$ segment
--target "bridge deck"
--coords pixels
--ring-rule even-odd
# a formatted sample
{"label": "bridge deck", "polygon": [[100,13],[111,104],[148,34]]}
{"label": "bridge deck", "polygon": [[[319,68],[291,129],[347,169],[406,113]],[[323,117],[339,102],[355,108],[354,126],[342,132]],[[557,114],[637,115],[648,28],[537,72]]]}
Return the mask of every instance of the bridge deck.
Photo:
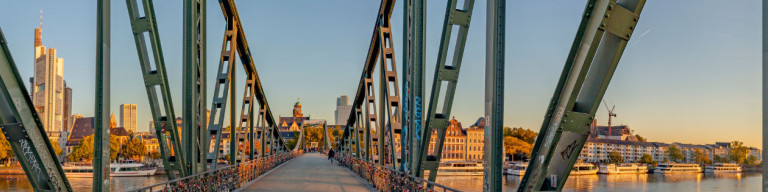
{"label": "bridge deck", "polygon": [[311,153],[302,155],[275,170],[257,181],[242,189],[242,191],[339,191],[347,192],[366,191],[373,191],[367,184],[360,180],[342,166],[338,166],[335,162],[331,164],[325,155],[316,153]]}

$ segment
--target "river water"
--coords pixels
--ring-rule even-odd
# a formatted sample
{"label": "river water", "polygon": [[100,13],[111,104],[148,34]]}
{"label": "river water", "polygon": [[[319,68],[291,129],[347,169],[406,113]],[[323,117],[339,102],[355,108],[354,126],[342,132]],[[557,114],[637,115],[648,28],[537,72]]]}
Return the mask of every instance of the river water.
{"label": "river water", "polygon": [[[565,186],[564,191],[621,191],[625,192],[634,191],[666,191],[677,192],[700,191],[727,192],[746,191],[760,191],[762,175],[759,173],[733,173],[715,174],[693,173],[667,174],[632,174],[606,175],[602,174],[594,175],[569,176]],[[438,177],[436,182],[450,187],[465,191],[482,191],[482,185],[483,181],[482,176],[453,176],[451,177]],[[504,180],[503,187],[504,191],[516,191],[523,176],[515,176],[507,175]]]}
{"label": "river water", "polygon": [[[700,191],[711,191],[715,192],[726,191],[760,191],[761,173],[738,173],[716,174],[690,173],[683,173],[679,174],[644,174],[600,175],[570,176],[563,191],[670,191],[677,192]],[[111,191],[123,191],[162,182],[166,180],[165,176],[154,176],[150,177],[111,177]],[[449,177],[437,177],[437,183],[465,191],[482,191],[482,176],[453,176]],[[0,191],[32,191],[25,175],[1,175],[0,180]],[[74,191],[92,191],[92,178],[68,178]],[[506,176],[503,185],[504,191],[515,191],[519,184],[522,177],[516,176]]]}

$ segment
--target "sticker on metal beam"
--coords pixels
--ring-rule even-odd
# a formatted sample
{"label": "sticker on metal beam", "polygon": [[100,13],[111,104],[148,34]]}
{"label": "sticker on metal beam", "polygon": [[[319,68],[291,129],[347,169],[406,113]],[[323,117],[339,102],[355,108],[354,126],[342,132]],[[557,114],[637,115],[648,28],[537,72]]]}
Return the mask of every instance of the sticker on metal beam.
{"label": "sticker on metal beam", "polygon": [[639,18],[639,15],[619,5],[614,2],[610,2],[604,15],[600,28],[605,31],[615,35],[625,40],[629,40],[630,37],[636,25]]}
{"label": "sticker on metal beam", "polygon": [[585,135],[589,133],[589,126],[593,119],[592,115],[585,113],[574,112],[566,112],[563,117],[561,125],[563,131],[567,131]]}
{"label": "sticker on metal beam", "polygon": [[133,27],[133,31],[136,35],[137,34],[149,31],[151,30],[151,25],[148,18],[146,17],[143,17],[136,19],[134,24]]}
{"label": "sticker on metal beam", "polygon": [[464,11],[460,10],[457,9],[452,12],[450,18],[450,24],[459,25],[463,27],[468,28],[470,23],[471,15]]}

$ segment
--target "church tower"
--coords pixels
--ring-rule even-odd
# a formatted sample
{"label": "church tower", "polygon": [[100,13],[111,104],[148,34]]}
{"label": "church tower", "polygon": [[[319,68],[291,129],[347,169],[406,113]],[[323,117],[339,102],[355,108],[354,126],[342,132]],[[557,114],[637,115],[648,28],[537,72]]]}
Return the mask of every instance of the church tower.
{"label": "church tower", "polygon": [[302,108],[301,104],[297,98],[297,101],[294,106],[293,113],[293,117],[303,117],[303,115],[301,109]]}

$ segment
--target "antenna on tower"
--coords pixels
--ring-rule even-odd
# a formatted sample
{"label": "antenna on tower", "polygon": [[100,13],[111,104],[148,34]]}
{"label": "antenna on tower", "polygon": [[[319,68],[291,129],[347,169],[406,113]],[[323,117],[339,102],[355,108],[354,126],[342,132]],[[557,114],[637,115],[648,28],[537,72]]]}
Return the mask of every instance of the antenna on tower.
{"label": "antenna on tower", "polygon": [[43,10],[41,7],[40,14],[40,23],[39,24],[41,29],[42,29],[43,15]]}

